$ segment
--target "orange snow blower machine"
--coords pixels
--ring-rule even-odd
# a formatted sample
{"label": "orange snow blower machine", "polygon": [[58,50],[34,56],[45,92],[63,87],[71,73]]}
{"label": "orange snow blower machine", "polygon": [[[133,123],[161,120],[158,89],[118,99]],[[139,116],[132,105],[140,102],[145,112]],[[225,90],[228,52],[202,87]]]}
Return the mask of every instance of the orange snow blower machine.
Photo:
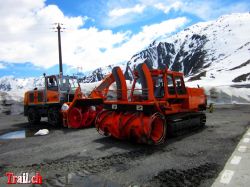
{"label": "orange snow blower machine", "polygon": [[118,67],[113,68],[112,74],[117,86],[116,94],[117,98],[110,100],[104,100],[104,109],[96,116],[95,125],[98,132],[106,136],[111,136],[120,139],[127,139],[132,140],[138,143],[155,144],[159,144],[163,142],[167,134],[170,135],[181,129],[200,126],[204,126],[206,122],[206,116],[203,110],[206,110],[206,97],[203,88],[189,88],[185,86],[182,73],[171,71],[167,69],[161,70],[158,69],[150,70],[146,64],[146,62],[138,65],[134,72],[134,80],[131,89],[127,89],[127,84],[124,76],[120,68]]}
{"label": "orange snow blower machine", "polygon": [[95,120],[96,116],[103,108],[103,102],[107,97],[108,89],[113,82],[114,82],[114,78],[112,74],[108,74],[103,80],[88,96],[86,96],[82,93],[80,85],[78,87],[75,92],[73,100],[71,102],[67,102],[62,105],[61,111],[63,119],[63,124],[65,127],[74,128],[79,128],[88,127],[92,125],[94,120]]}

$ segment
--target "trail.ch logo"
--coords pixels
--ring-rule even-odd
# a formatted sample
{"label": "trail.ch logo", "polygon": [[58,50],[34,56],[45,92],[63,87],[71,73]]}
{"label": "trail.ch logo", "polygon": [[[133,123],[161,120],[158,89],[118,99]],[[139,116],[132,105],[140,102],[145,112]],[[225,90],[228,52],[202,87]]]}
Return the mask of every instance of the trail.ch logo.
{"label": "trail.ch logo", "polygon": [[34,175],[30,175],[29,173],[25,172],[20,175],[16,175],[12,172],[6,172],[5,176],[7,176],[7,184],[42,184],[42,177],[39,172],[35,172],[37,173]]}

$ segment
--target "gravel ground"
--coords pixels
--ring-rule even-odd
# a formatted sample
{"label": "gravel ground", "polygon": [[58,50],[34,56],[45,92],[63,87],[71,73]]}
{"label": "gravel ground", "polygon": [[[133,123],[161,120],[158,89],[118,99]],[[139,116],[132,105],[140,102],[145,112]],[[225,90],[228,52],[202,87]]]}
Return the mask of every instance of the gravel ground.
{"label": "gravel ground", "polygon": [[[0,138],[0,184],[6,184],[7,179],[4,176],[6,171],[11,171],[16,174],[24,172],[34,173],[39,171],[43,177],[43,186],[115,186],[206,186],[210,186],[220,172],[233,151],[244,132],[250,125],[250,105],[221,105],[216,107],[215,112],[211,114],[207,112],[207,123],[205,128],[182,133],[172,138],[168,138],[163,145],[155,146],[139,145],[99,135],[94,128],[76,130],[61,128],[56,129],[48,126],[46,122],[43,122],[39,125],[31,127],[26,123],[26,118],[20,115],[8,116],[10,115],[0,114],[0,136],[6,133],[17,131],[27,136],[27,138],[6,140]],[[33,136],[34,132],[43,128],[48,128],[50,132],[47,136]]]}

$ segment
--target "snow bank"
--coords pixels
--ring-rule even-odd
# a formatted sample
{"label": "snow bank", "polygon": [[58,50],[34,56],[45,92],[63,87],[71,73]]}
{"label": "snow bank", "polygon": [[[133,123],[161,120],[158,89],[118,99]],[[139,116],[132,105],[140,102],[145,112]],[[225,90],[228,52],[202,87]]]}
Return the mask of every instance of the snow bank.
{"label": "snow bank", "polygon": [[209,103],[226,104],[250,104],[250,89],[248,88],[241,88],[230,86],[219,86],[213,87],[215,86],[211,86],[209,87],[205,87],[206,93],[208,97],[208,101]]}

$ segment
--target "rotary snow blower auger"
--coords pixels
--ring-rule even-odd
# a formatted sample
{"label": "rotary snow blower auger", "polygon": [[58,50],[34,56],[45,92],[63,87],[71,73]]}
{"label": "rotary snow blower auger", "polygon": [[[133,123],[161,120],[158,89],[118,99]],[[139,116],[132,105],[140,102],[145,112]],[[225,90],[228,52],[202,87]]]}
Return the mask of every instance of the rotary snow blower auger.
{"label": "rotary snow blower auger", "polygon": [[[132,140],[138,143],[155,144],[159,144],[163,142],[167,134],[171,135],[180,129],[200,126],[204,126],[206,122],[206,115],[201,111],[206,110],[206,97],[203,88],[189,88],[185,86],[182,73],[178,72],[174,72],[167,69],[163,70],[156,69],[154,70],[150,70],[145,63],[139,65],[134,72],[134,81],[128,98],[128,90],[124,76],[120,68],[119,67],[115,67],[112,72],[114,78],[117,86],[117,100],[104,100],[104,109],[96,116],[95,125],[98,132],[106,136],[112,136],[118,139],[127,139]],[[141,85],[141,89],[137,89],[137,85]]]}
{"label": "rotary snow blower auger", "polygon": [[63,118],[63,124],[65,127],[74,128],[80,128],[87,127],[91,126],[92,123],[96,117],[96,116],[102,109],[103,100],[107,97],[108,89],[110,85],[114,82],[113,74],[109,74],[111,75],[106,76],[99,86],[96,87],[90,94],[91,95],[86,96],[82,93],[80,85],[78,87],[75,92],[74,98],[73,98],[72,102],[68,102],[63,104],[61,110]]}

